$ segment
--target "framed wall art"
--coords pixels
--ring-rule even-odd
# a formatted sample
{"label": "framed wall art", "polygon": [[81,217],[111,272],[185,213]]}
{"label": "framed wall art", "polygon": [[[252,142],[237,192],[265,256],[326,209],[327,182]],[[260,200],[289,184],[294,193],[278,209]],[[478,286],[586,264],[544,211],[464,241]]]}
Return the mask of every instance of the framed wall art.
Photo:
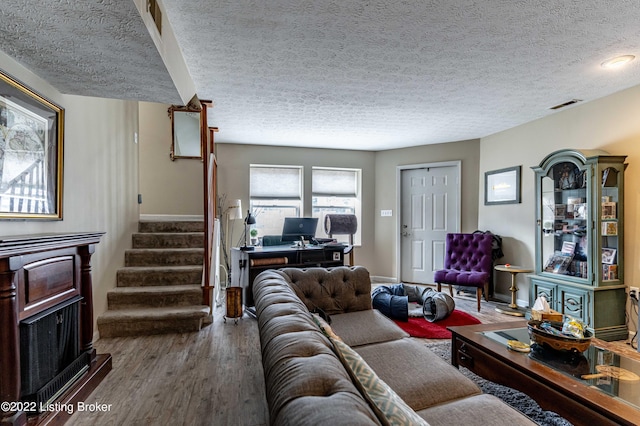
{"label": "framed wall art", "polygon": [[63,109],[32,90],[17,80],[0,70],[0,219],[41,219],[58,220],[62,219],[62,196],[64,113]]}
{"label": "framed wall art", "polygon": [[485,172],[485,205],[510,204],[521,203],[520,183],[521,179],[521,166],[507,168],[493,171]]}

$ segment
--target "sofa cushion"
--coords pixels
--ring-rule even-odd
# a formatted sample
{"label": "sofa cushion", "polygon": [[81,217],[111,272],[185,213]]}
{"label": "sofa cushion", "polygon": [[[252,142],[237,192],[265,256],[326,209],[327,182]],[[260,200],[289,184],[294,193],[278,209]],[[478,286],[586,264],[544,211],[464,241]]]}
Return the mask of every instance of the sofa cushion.
{"label": "sofa cushion", "polygon": [[352,347],[393,340],[409,337],[409,334],[400,329],[394,322],[375,309],[368,309],[368,310],[352,312],[331,316],[331,326],[335,333],[340,336],[345,343]]}
{"label": "sofa cushion", "polygon": [[482,424],[494,426],[529,426],[537,424],[521,413],[503,402],[499,399],[491,395],[485,394],[479,395],[457,400],[422,410],[417,412],[421,417],[425,419],[433,426],[450,426],[454,418],[456,424],[467,425],[478,424],[479,414],[481,414]]}
{"label": "sofa cushion", "polygon": [[[324,425],[337,426],[369,426],[382,424],[368,407],[366,402],[360,394],[340,392],[324,396],[302,396],[292,399],[276,414],[270,413],[270,424],[281,426]],[[366,406],[367,411],[359,408],[362,403]]]}
{"label": "sofa cushion", "polygon": [[437,283],[455,283],[462,286],[468,285],[469,286],[481,287],[486,284],[489,278],[489,273],[480,271],[463,271],[452,269],[442,269],[444,270],[439,270],[434,273],[434,281]]}
{"label": "sofa cushion", "polygon": [[266,392],[271,424],[286,425],[320,424],[325,421],[332,425],[365,425],[380,424],[371,408],[336,355],[331,341],[319,331],[310,314],[289,286],[284,283],[279,275],[266,274],[254,288],[259,327]]}
{"label": "sofa cushion", "polygon": [[411,407],[417,411],[440,404],[444,402],[482,393],[476,384],[429,349],[425,344],[413,339],[401,339],[399,340],[358,347],[354,348],[362,357],[391,388]]}
{"label": "sofa cushion", "polygon": [[382,424],[403,426],[406,425],[427,426],[430,424],[415,413],[387,384],[382,381],[360,356],[359,354],[343,342],[332,338],[332,342],[337,353],[356,384],[361,390],[364,396],[371,405]]}
{"label": "sofa cushion", "polygon": [[308,268],[304,269],[292,268],[286,268],[274,271],[281,275],[308,309],[312,312],[319,308],[330,315],[363,310],[371,309],[371,284],[368,270],[360,266],[349,267],[343,266],[332,268]]}

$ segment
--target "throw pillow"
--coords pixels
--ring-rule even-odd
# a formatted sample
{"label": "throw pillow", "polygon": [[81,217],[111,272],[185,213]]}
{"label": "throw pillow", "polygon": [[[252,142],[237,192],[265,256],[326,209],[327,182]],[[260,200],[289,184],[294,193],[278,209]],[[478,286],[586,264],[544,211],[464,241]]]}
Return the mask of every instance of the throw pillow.
{"label": "throw pillow", "polygon": [[312,314],[313,319],[316,324],[325,335],[329,338],[333,340],[337,340],[342,341],[342,339],[334,332],[330,326],[320,315],[316,314]]}
{"label": "throw pillow", "polygon": [[360,356],[360,355],[342,341],[331,339],[337,354],[359,389],[372,408],[374,412],[383,425],[401,426],[412,425],[419,425],[428,426],[429,424],[419,416],[383,381],[379,378],[376,374]]}

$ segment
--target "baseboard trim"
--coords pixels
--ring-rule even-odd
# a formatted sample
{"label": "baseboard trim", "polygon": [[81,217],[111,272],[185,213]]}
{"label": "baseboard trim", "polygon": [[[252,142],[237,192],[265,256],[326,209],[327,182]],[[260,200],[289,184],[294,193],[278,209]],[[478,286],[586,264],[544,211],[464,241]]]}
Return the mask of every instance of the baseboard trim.
{"label": "baseboard trim", "polygon": [[204,221],[204,215],[174,215],[152,214],[140,214],[139,219],[141,221]]}
{"label": "baseboard trim", "polygon": [[372,283],[396,283],[398,282],[397,278],[393,277],[375,276],[371,276],[370,278]]}
{"label": "baseboard trim", "polygon": [[[511,302],[511,296],[510,295],[494,293],[492,297],[492,300],[503,303],[508,304],[512,303]],[[516,299],[516,305],[520,308],[524,309],[528,309],[529,305],[527,300]]]}

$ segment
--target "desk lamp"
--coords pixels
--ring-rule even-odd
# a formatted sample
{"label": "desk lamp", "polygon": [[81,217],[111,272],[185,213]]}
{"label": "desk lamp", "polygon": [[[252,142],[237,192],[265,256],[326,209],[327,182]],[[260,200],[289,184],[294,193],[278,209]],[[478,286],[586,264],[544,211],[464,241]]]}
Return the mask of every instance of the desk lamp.
{"label": "desk lamp", "polygon": [[246,218],[245,216],[244,223],[245,227],[244,236],[244,244],[240,249],[244,251],[249,251],[254,250],[254,247],[248,245],[249,226],[255,224],[256,220],[249,210],[248,211]]}

